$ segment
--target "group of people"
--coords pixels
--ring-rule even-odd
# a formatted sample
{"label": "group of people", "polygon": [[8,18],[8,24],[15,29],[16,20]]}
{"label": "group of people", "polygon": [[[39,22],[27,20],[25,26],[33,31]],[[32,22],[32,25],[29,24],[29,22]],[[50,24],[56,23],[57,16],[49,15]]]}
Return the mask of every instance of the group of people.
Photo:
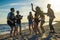
{"label": "group of people", "polygon": [[[43,34],[44,32],[45,34],[45,31],[43,25],[45,22],[45,16],[46,14],[49,18],[49,21],[50,33],[55,33],[54,27],[53,27],[52,23],[55,17],[53,10],[51,8],[51,4],[49,4],[47,5],[48,11],[47,13],[43,13],[43,12],[38,5],[35,9],[34,11],[33,6],[33,4],[31,2],[32,11],[35,12],[34,16],[33,18],[32,12],[29,12],[29,14],[27,18],[28,20],[29,26],[29,30],[31,34],[31,26],[33,30],[35,33],[36,34],[40,34],[40,31],[38,26],[40,22],[40,28]],[[20,15],[18,10],[17,12],[16,10],[17,15],[15,17],[14,13],[15,9],[13,8],[10,9],[11,12],[8,13],[7,20],[7,24],[10,26],[11,30],[10,32],[10,36],[12,36],[12,33],[15,37],[16,32],[18,34],[17,30],[18,32],[18,25],[20,30],[19,33],[20,35],[21,33],[21,20],[23,16]],[[15,32],[13,32],[13,31],[14,31]]]}
{"label": "group of people", "polygon": [[8,13],[7,19],[7,23],[10,27],[11,28],[10,35],[10,36],[14,35],[14,37],[17,33],[18,34],[18,27],[19,25],[20,33],[19,34],[21,34],[21,20],[23,16],[20,15],[18,10],[16,11],[17,15],[16,16],[14,15],[15,9],[13,8],[10,9],[11,12]]}

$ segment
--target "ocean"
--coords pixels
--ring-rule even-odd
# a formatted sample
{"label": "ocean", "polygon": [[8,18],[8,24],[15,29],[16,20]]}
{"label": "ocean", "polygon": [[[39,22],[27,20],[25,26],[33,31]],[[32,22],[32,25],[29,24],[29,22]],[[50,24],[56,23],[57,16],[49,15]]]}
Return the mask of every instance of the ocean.
{"label": "ocean", "polygon": [[[5,24],[0,24],[0,35],[3,34],[9,33],[11,29],[10,29],[9,25]],[[22,23],[21,26],[22,26],[22,30],[28,29],[29,27],[28,28],[28,23]],[[44,26],[47,25],[48,25],[48,23],[47,21],[44,25]],[[53,24],[56,24],[56,22],[53,22]]]}
{"label": "ocean", "polygon": [[[7,24],[0,24],[0,35],[3,34],[9,33],[11,29],[10,30],[10,26]],[[22,26],[22,30],[24,30],[28,28],[28,23],[22,23],[21,26]]]}

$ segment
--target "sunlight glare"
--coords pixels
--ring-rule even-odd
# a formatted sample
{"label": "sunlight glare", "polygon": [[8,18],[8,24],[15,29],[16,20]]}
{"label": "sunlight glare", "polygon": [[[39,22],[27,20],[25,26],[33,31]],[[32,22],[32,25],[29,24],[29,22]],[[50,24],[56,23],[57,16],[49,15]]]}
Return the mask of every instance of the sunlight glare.
{"label": "sunlight glare", "polygon": [[58,11],[60,10],[60,0],[50,0],[50,4],[52,5],[53,10],[57,12]]}

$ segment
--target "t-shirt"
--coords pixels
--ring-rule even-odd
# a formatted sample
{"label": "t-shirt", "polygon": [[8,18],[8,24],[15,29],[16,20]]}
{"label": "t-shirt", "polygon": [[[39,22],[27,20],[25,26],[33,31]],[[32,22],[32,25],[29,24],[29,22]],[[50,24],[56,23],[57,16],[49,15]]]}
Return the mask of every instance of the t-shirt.
{"label": "t-shirt", "polygon": [[20,15],[16,15],[16,23],[20,24],[21,22],[22,16]]}
{"label": "t-shirt", "polygon": [[[10,12],[8,14],[9,19],[14,22],[15,22],[15,17],[14,13]],[[7,21],[9,21],[8,19]]]}
{"label": "t-shirt", "polygon": [[33,17],[32,15],[29,15],[28,18],[29,21],[32,21]]}
{"label": "t-shirt", "polygon": [[48,9],[48,16],[51,18],[55,18],[55,16],[53,11],[50,7],[50,9]]}

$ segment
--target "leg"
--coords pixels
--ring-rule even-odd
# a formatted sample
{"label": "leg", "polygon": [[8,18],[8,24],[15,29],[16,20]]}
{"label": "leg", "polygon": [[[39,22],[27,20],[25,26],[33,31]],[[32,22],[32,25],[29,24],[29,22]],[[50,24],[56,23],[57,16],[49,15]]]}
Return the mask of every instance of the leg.
{"label": "leg", "polygon": [[31,27],[30,29],[31,24],[29,24],[29,29],[31,35]]}
{"label": "leg", "polygon": [[21,26],[20,28],[20,36],[21,34]]}
{"label": "leg", "polygon": [[36,23],[34,21],[34,29],[33,27],[35,34],[37,34]]}
{"label": "leg", "polygon": [[51,33],[53,30],[54,32],[54,28],[52,24],[53,20],[54,19],[49,19],[49,24]]}
{"label": "leg", "polygon": [[19,33],[18,32],[18,28],[19,24],[17,22],[16,24],[16,32],[17,36]]}
{"label": "leg", "polygon": [[13,24],[13,32],[14,30],[13,36],[16,36],[17,28],[14,22]]}
{"label": "leg", "polygon": [[40,31],[38,27],[38,23],[36,28],[39,35],[40,33]]}
{"label": "leg", "polygon": [[21,22],[19,25],[19,33],[21,36],[21,29],[22,31],[21,26]]}
{"label": "leg", "polygon": [[37,31],[39,35],[40,33],[40,31],[38,27],[37,26]]}
{"label": "leg", "polygon": [[34,27],[33,26],[33,22],[32,25],[32,30]]}
{"label": "leg", "polygon": [[38,21],[36,24],[36,28],[37,34],[40,34],[40,31],[38,27]]}
{"label": "leg", "polygon": [[14,37],[16,33],[16,27],[13,27],[13,32],[14,30],[13,35]]}
{"label": "leg", "polygon": [[33,28],[33,23],[31,19],[29,22],[29,29],[31,35],[31,25]]}
{"label": "leg", "polygon": [[45,31],[42,25],[40,25],[40,27],[42,31],[43,34]]}
{"label": "leg", "polygon": [[16,31],[17,33],[16,34],[18,35],[18,27],[16,27]]}
{"label": "leg", "polygon": [[32,28],[34,32],[34,24],[32,22]]}
{"label": "leg", "polygon": [[15,27],[15,33],[17,36],[18,32],[18,27]]}
{"label": "leg", "polygon": [[11,28],[10,32],[10,36],[12,36],[13,32],[13,27],[11,22],[9,21],[7,21],[7,23],[10,27]]}
{"label": "leg", "polygon": [[43,27],[44,22],[42,20],[40,26],[40,27],[43,33],[45,32],[44,28]]}
{"label": "leg", "polygon": [[10,36],[12,36],[13,32],[13,27],[11,27]]}

